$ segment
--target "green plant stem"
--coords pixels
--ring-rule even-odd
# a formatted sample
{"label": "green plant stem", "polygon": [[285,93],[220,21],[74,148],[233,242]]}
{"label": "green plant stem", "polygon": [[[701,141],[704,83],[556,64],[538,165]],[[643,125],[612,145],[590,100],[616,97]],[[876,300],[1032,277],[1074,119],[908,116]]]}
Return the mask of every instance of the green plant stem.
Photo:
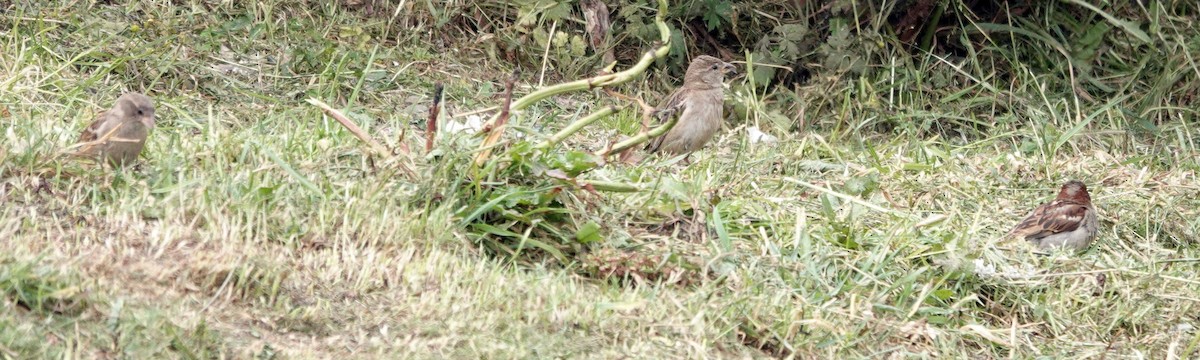
{"label": "green plant stem", "polygon": [[607,158],[610,155],[619,153],[627,149],[645,142],[652,138],[660,136],[664,134],[672,128],[677,123],[678,116],[670,116],[668,122],[647,132],[644,132],[616,144],[610,149],[602,150],[597,152],[596,155]]}
{"label": "green plant stem", "polygon": [[577,120],[558,132],[542,143],[537,146],[541,149],[546,149],[559,143],[571,135],[603,117],[611,114],[621,109],[619,106],[609,105],[581,119]]}
{"label": "green plant stem", "polygon": [[922,32],[922,38],[920,41],[919,48],[926,52],[930,51],[930,48],[937,29],[937,25],[940,21],[945,9],[945,4],[938,4],[928,22],[926,27]]}
{"label": "green plant stem", "polygon": [[617,192],[636,192],[641,190],[641,188],[635,185],[623,183],[594,180],[583,180],[581,179],[577,182],[582,185],[589,185],[594,189],[598,191]]}
{"label": "green plant stem", "polygon": [[[522,109],[551,96],[576,91],[612,86],[627,82],[642,74],[656,59],[666,56],[670,48],[670,31],[665,21],[665,15],[667,11],[667,0],[658,0],[658,12],[655,18],[656,25],[660,33],[661,41],[658,47],[643,54],[638,63],[623,71],[611,74],[607,74],[546,87],[524,96],[514,101],[509,107],[510,112]],[[497,113],[486,123],[485,128],[493,127],[499,119],[501,113]],[[486,141],[480,147],[493,145]],[[503,131],[503,128],[496,128],[492,131]]]}

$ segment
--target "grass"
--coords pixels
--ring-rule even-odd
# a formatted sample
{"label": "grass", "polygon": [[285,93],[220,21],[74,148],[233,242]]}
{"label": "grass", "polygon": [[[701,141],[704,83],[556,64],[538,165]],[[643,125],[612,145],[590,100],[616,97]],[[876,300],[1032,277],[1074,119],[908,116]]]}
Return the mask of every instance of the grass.
{"label": "grass", "polygon": [[[540,198],[545,189],[564,187],[512,166],[478,182],[466,171],[477,137],[442,138],[437,156],[414,156],[417,177],[405,176],[304,100],[313,97],[338,107],[388,147],[405,141],[416,153],[433,82],[446,82],[448,111],[455,114],[494,105],[511,68],[470,47],[436,50],[418,22],[362,16],[335,5],[305,7],[289,1],[263,1],[250,5],[191,3],[172,6],[54,4],[12,6],[0,23],[0,240],[0,358],[98,357],[269,358],[392,357],[576,358],[831,357],[1120,357],[1191,358],[1200,354],[1200,271],[1197,117],[1183,97],[1197,85],[1193,28],[1179,24],[1196,18],[1158,9],[1158,47],[1174,50],[1166,57],[1121,50],[1092,64],[1113,69],[1116,93],[1095,90],[1110,78],[1073,86],[1065,66],[1021,63],[1027,57],[1052,58],[1058,54],[1031,41],[1009,49],[993,43],[974,56],[955,60],[928,56],[877,64],[895,69],[854,76],[817,76],[798,91],[751,92],[737,79],[729,99],[748,107],[687,167],[653,158],[639,165],[610,164],[583,177],[642,186],[640,193],[593,193],[572,187],[556,197]],[[58,155],[92,117],[125,90],[145,91],[157,100],[159,121],[139,168],[109,171]],[[1067,179],[1084,180],[1102,214],[1100,240],[1081,255],[1036,256],[1002,234]],[[498,202],[480,217],[499,231],[532,229],[523,241],[554,245],[558,236],[575,237],[573,226],[592,222],[603,240],[592,245],[566,244],[562,262],[530,246],[506,257],[506,243],[463,219],[497,195],[527,202]],[[535,106],[514,119],[532,138],[547,135],[610,100],[579,94]],[[627,110],[565,141],[562,149],[599,150],[611,138],[637,130],[635,111]],[[750,144],[743,127],[754,124],[781,138],[777,144]],[[534,227],[505,221],[523,210],[537,215]],[[1012,74],[994,72],[992,60],[1009,64]],[[536,83],[536,71],[523,71],[522,84]],[[1095,92],[1088,101],[1075,87]]]}

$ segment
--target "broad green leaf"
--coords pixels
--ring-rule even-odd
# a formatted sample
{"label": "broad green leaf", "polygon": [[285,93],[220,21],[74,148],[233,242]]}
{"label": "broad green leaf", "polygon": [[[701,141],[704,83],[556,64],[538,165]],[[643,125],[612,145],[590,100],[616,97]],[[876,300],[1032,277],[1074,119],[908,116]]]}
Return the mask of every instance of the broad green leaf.
{"label": "broad green leaf", "polygon": [[595,221],[589,221],[577,230],[575,236],[577,241],[583,244],[589,244],[598,242],[604,239],[600,233],[600,227]]}

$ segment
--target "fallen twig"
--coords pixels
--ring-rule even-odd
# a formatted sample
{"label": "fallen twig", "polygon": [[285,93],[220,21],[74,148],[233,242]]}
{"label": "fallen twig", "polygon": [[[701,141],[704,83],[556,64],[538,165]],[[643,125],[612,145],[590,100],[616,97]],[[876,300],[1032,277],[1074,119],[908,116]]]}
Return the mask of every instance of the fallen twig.
{"label": "fallen twig", "polygon": [[495,119],[495,122],[485,125],[482,131],[488,133],[475,160],[476,165],[482,165],[490,156],[495,145],[503,133],[503,129],[511,115],[510,111],[511,107],[513,92],[518,73],[514,71],[513,75],[505,82],[505,90],[503,104],[500,112]]}
{"label": "fallen twig", "polygon": [[[319,100],[310,97],[307,102],[320,108],[328,115],[336,120],[358,138],[368,144],[371,151],[381,156],[391,158],[396,157],[389,149],[372,138],[363,130],[342,113]],[[415,176],[415,172],[403,163],[397,163],[399,167],[411,176]],[[399,147],[402,154],[408,155],[409,153],[406,147]]]}
{"label": "fallen twig", "polygon": [[385,155],[390,154],[389,150],[384,146],[373,139],[347,117],[339,111],[316,99],[311,98],[306,101],[320,108],[328,115],[336,120],[349,130],[354,135],[369,145],[372,151]]}

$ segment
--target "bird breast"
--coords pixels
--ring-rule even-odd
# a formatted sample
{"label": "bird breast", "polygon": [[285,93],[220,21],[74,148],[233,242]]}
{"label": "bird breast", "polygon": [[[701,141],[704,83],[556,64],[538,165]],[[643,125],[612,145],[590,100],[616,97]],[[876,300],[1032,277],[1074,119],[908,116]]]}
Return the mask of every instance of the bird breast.
{"label": "bird breast", "polygon": [[668,152],[677,153],[688,153],[698,150],[704,146],[720,128],[723,117],[723,96],[722,89],[716,89],[699,91],[688,97],[678,121],[667,136],[669,144],[663,144]]}
{"label": "bird breast", "polygon": [[110,140],[125,140],[122,142],[132,142],[129,140],[137,140],[133,142],[143,142],[148,135],[150,127],[144,122],[136,120],[129,119],[125,120],[109,121],[102,125],[98,130],[97,137],[101,138],[111,131],[114,131]]}

